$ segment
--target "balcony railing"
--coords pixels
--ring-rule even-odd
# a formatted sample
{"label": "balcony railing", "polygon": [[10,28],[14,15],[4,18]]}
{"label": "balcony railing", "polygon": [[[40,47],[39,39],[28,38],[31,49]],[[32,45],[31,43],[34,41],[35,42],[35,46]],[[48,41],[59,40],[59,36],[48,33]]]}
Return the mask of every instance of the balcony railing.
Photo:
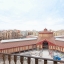
{"label": "balcony railing", "polygon": [[64,61],[60,61],[46,58],[36,57],[24,55],[16,54],[10,54],[0,53],[0,64],[64,64]]}

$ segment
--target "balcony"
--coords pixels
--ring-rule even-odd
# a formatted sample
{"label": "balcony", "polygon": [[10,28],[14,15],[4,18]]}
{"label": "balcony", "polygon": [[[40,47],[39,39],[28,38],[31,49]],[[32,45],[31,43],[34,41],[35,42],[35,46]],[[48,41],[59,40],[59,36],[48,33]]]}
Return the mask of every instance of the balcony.
{"label": "balcony", "polygon": [[13,54],[0,53],[0,64],[64,64],[64,61],[60,61],[46,58],[36,57],[25,55]]}

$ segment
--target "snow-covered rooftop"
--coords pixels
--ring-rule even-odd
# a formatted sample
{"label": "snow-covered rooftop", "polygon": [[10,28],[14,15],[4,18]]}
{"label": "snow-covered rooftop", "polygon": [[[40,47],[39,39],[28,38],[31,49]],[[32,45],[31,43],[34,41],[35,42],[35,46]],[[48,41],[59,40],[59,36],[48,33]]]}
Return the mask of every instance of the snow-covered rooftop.
{"label": "snow-covered rooftop", "polygon": [[38,38],[24,38],[22,39],[13,39],[5,40],[1,40],[1,43],[11,42],[18,41],[23,41],[30,40],[34,40]]}

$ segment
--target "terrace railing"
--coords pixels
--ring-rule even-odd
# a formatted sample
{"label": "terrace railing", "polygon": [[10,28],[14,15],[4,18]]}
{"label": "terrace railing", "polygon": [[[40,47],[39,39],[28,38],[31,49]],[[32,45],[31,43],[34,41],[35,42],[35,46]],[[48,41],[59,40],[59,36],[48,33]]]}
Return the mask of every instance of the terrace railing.
{"label": "terrace railing", "polygon": [[64,64],[64,61],[60,61],[46,58],[37,57],[25,55],[15,54],[10,54],[0,53],[0,64]]}

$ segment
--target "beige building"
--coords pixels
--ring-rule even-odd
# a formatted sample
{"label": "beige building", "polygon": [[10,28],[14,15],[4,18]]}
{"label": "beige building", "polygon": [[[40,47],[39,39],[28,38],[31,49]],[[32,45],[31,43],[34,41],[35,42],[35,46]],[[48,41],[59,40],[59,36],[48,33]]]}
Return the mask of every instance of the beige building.
{"label": "beige building", "polygon": [[55,37],[56,36],[64,35],[64,30],[60,30],[56,31],[53,32]]}
{"label": "beige building", "polygon": [[22,35],[20,30],[2,30],[4,31],[0,31],[0,39],[4,40],[5,39],[11,39],[20,38],[21,36]]}

